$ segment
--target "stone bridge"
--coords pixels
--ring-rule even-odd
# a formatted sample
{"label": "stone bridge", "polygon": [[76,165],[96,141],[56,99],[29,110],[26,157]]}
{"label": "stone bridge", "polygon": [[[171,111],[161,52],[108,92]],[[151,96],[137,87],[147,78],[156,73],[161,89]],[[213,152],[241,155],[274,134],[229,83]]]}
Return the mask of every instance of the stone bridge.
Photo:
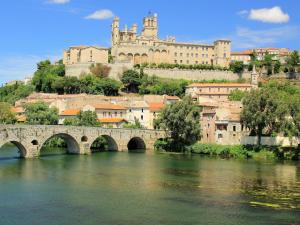
{"label": "stone bridge", "polygon": [[113,151],[127,151],[135,149],[142,149],[153,150],[155,141],[166,136],[164,131],[141,129],[110,129],[95,127],[64,126],[24,125],[0,125],[0,148],[7,143],[12,143],[16,145],[20,152],[20,156],[24,158],[34,158],[39,156],[42,148],[46,141],[54,137],[60,137],[64,139],[68,146],[68,153],[73,154],[91,154],[91,146],[96,139],[100,137],[104,137],[108,144],[108,150]]}

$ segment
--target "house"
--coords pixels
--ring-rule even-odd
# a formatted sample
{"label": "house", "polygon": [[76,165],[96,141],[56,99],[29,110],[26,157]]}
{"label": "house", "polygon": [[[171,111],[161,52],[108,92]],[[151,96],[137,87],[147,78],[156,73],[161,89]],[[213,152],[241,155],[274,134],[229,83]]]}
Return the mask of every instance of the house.
{"label": "house", "polygon": [[108,128],[122,128],[125,123],[126,125],[127,121],[123,118],[103,118],[99,119],[99,121],[103,127]]}
{"label": "house", "polygon": [[78,109],[69,109],[65,110],[60,113],[59,114],[59,120],[58,124],[62,125],[63,124],[64,124],[65,119],[76,118],[77,118],[77,117],[80,112],[80,110]]}
{"label": "house", "polygon": [[191,97],[195,99],[199,102],[199,98],[206,98],[215,100],[220,101],[224,101],[228,100],[228,98],[231,92],[235,90],[245,91],[249,91],[254,87],[250,84],[240,83],[194,83],[186,87],[186,95],[190,95]]}

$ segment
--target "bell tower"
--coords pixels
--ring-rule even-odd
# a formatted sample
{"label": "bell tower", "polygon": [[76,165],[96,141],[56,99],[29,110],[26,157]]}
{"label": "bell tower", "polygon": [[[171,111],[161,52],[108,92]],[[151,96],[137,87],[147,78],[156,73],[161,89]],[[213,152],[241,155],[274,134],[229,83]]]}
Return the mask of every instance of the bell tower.
{"label": "bell tower", "polygon": [[112,28],[112,47],[119,44],[120,38],[120,32],[119,23],[119,19],[120,18],[116,17],[113,19]]}
{"label": "bell tower", "polygon": [[150,15],[146,17],[144,17],[143,21],[143,25],[142,36],[153,39],[157,39],[158,37],[158,23],[157,14],[153,14],[155,15]]}

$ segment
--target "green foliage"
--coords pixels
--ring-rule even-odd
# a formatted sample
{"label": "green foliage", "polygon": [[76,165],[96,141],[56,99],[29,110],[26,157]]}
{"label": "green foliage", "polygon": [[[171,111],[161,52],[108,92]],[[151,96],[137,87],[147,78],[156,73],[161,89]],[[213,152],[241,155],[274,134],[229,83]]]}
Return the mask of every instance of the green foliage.
{"label": "green foliage", "polygon": [[139,87],[142,83],[142,75],[138,72],[134,70],[128,70],[124,72],[122,77],[121,80],[124,85],[125,89],[129,92],[138,93],[139,91]]}
{"label": "green foliage", "polygon": [[139,120],[137,119],[136,118],[134,123],[128,123],[123,125],[123,128],[134,129],[142,129],[143,127]]}
{"label": "green foliage", "polygon": [[240,145],[226,145],[208,144],[204,144],[196,143],[188,148],[191,153],[202,154],[213,156],[219,156],[223,158],[250,158],[252,154],[248,152],[247,149]]}
{"label": "green foliage", "polygon": [[139,93],[143,95],[146,94],[153,94],[162,95],[166,94],[167,95],[183,97],[185,94],[185,89],[189,82],[185,80],[177,80],[171,79],[159,78],[155,76],[150,76],[144,75],[143,77],[141,86],[139,86]]}
{"label": "green foliage", "polygon": [[102,151],[107,151],[109,146],[108,147],[108,142],[105,137],[101,136],[102,137],[98,137],[92,144],[91,149],[93,152]]}
{"label": "green foliage", "polygon": [[153,63],[149,64],[147,63],[145,63],[141,65],[135,65],[135,68],[150,68],[169,69],[179,69],[198,70],[218,70],[225,71],[229,69],[225,67],[216,66],[207,64],[188,64],[190,65],[184,64],[171,64],[165,63],[157,64]]}
{"label": "green foliage", "polygon": [[159,117],[155,123],[158,127],[158,128],[166,130],[170,135],[170,149],[167,150],[176,151],[184,151],[186,145],[190,145],[196,142],[200,135],[200,128],[199,119],[200,115],[199,111],[199,107],[195,105],[191,98],[188,96],[183,99],[183,100],[176,103],[170,105],[163,109]]}
{"label": "green foliage", "polygon": [[80,111],[79,116],[78,114],[79,125],[82,126],[99,126],[101,125],[99,121],[98,120],[96,112],[90,111]]}
{"label": "green foliage", "polygon": [[229,99],[231,101],[241,101],[247,94],[247,92],[239,90],[234,90],[230,92]]}
{"label": "green foliage", "polygon": [[100,64],[92,65],[91,70],[95,75],[84,75],[79,78],[75,77],[65,77],[65,69],[63,64],[57,64],[53,65],[48,61],[43,61],[38,64],[38,69],[35,73],[32,82],[37,92],[53,93],[64,94],[76,94],[83,93],[101,95],[116,96],[118,95],[118,91],[121,86],[120,82],[114,80],[107,77],[111,68]]}
{"label": "green foliage", "polygon": [[42,102],[39,102],[35,103],[29,103],[25,105],[25,114],[27,119],[27,123],[33,125],[57,125],[58,123],[58,109],[53,107],[51,109],[46,103]]}
{"label": "green foliage", "polygon": [[91,73],[96,76],[100,78],[106,78],[108,77],[111,70],[112,69],[108,66],[98,63],[96,64],[92,64],[90,68]]}
{"label": "green foliage", "polygon": [[8,85],[1,87],[0,88],[0,101],[5,102],[9,102],[7,103],[13,104],[17,101],[28,96],[29,95],[34,91],[34,86],[30,85],[26,85],[17,83],[13,85]]}
{"label": "green foliage", "polygon": [[290,73],[291,72],[297,72],[296,70],[300,62],[300,58],[299,53],[298,51],[293,51],[286,59],[286,63],[288,67]]}
{"label": "green foliage", "polygon": [[230,70],[234,72],[234,73],[238,73],[238,74],[242,73],[244,69],[244,65],[242,61],[234,61],[236,62],[232,62],[230,65]]}
{"label": "green foliage", "polygon": [[10,104],[5,102],[0,102],[0,124],[12,124],[16,122],[16,118],[14,113],[11,111],[11,107],[12,108]]}
{"label": "green foliage", "polygon": [[271,81],[264,85],[259,89],[253,90],[243,98],[243,110],[241,114],[241,118],[244,124],[251,130],[251,134],[259,136],[258,142],[260,142],[260,138],[263,134],[269,136],[275,133],[280,133],[286,136],[296,136],[300,135],[300,88],[297,87],[287,82],[281,83],[275,81]]}
{"label": "green foliage", "polygon": [[77,118],[65,118],[64,121],[64,125],[69,126],[77,126],[81,123],[80,122],[79,118],[75,117]]}
{"label": "green foliage", "polygon": [[281,65],[282,66],[280,61],[278,60],[276,60],[274,64],[274,72],[275,74],[280,73],[281,69]]}

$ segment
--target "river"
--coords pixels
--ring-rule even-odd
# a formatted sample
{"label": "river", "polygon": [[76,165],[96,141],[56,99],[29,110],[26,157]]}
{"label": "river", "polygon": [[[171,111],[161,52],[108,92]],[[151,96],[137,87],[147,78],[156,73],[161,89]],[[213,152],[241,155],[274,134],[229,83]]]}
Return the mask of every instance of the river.
{"label": "river", "polygon": [[286,162],[231,160],[204,157],[196,155],[192,156],[161,154],[137,153],[118,153],[106,152],[85,156],[57,154],[47,154],[39,159],[29,160],[24,160],[12,157],[16,152],[16,147],[6,146],[0,149],[0,225],[90,225],[101,224],[124,225],[156,225],[160,224],[173,225],[189,225],[200,224],[226,225],[230,224],[241,225],[263,225],[272,224],[285,225],[300,224],[300,163]]}

